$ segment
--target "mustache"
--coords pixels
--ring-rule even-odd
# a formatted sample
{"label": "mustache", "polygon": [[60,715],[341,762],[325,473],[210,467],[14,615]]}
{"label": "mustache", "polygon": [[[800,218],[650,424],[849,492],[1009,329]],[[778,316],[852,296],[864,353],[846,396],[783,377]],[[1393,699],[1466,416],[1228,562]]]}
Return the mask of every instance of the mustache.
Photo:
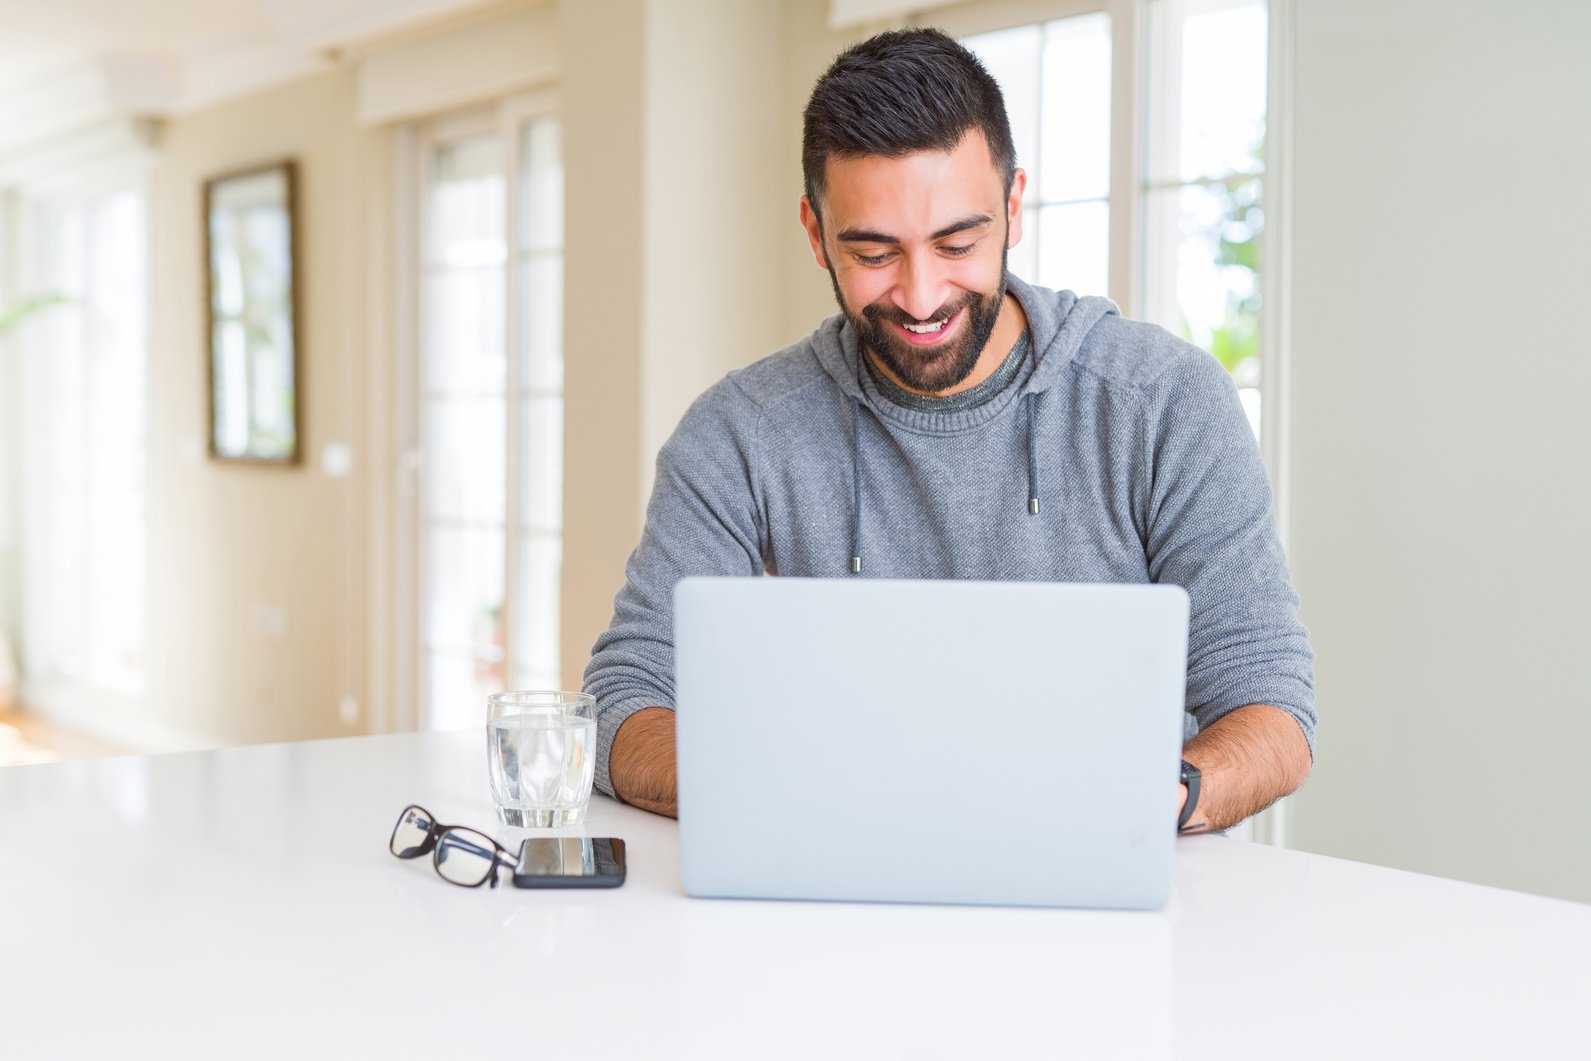
{"label": "mustache", "polygon": [[870,321],[892,322],[903,325],[921,325],[947,319],[956,313],[977,303],[979,297],[974,293],[970,292],[963,297],[942,306],[927,318],[920,320],[895,307],[872,303],[862,308],[861,315]]}

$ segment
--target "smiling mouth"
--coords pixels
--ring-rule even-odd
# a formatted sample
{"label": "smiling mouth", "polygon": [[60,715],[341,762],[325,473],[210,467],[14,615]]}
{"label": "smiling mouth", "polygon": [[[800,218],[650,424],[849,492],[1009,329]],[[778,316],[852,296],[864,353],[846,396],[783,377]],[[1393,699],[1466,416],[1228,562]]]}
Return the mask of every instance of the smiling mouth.
{"label": "smiling mouth", "polygon": [[936,345],[951,329],[961,315],[962,310],[958,310],[946,318],[920,324],[915,323],[907,324],[893,321],[889,322],[897,329],[897,333],[910,344],[918,346]]}

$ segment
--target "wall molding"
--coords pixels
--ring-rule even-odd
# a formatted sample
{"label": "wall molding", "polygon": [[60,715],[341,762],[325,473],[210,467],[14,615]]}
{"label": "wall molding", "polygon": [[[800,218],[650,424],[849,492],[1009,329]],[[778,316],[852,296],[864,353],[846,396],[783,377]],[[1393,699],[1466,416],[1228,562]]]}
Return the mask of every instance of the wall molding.
{"label": "wall molding", "polygon": [[560,73],[559,19],[556,8],[549,6],[511,12],[491,19],[474,20],[459,26],[363,53],[357,61],[357,120],[364,125],[378,125],[423,117],[557,81]]}

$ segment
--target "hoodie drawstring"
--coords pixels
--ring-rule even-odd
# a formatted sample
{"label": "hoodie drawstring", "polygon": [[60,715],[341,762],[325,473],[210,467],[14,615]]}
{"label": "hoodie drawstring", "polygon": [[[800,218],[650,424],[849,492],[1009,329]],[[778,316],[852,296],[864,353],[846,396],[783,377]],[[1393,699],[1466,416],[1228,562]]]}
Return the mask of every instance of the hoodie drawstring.
{"label": "hoodie drawstring", "polygon": [[853,396],[852,401],[853,427],[853,508],[852,551],[850,570],[853,574],[860,573],[861,569],[860,544],[862,495],[861,490],[860,434],[862,417],[859,397]]}
{"label": "hoodie drawstring", "polygon": [[1036,453],[1036,419],[1035,412],[1036,392],[1029,392],[1026,396],[1025,406],[1027,413],[1028,443],[1028,483],[1029,487],[1028,508],[1029,515],[1037,515],[1040,511],[1040,503],[1038,495],[1038,473]]}

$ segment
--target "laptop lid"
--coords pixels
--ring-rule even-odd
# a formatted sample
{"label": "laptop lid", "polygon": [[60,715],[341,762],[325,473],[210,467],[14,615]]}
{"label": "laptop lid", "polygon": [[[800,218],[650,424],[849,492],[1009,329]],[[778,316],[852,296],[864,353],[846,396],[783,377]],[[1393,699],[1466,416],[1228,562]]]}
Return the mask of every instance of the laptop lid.
{"label": "laptop lid", "polygon": [[688,578],[675,591],[676,691],[681,865],[684,890],[695,896],[1157,908],[1169,899],[1174,832],[1174,787],[1182,737],[1189,602],[1176,586],[769,578]]}

